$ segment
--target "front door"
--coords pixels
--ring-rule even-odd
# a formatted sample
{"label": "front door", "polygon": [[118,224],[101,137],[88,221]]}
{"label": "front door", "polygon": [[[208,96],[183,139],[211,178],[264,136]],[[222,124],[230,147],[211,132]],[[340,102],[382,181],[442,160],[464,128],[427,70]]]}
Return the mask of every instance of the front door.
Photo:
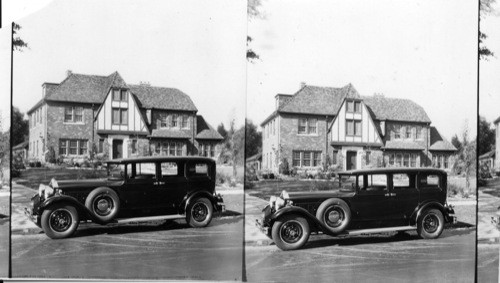
{"label": "front door", "polygon": [[349,151],[345,154],[347,154],[346,166],[346,170],[353,170],[357,168],[356,164],[357,156],[357,152],[352,151]]}
{"label": "front door", "polygon": [[112,147],[113,150],[112,157],[114,159],[122,158],[123,156],[123,140],[115,140],[117,139],[113,140]]}

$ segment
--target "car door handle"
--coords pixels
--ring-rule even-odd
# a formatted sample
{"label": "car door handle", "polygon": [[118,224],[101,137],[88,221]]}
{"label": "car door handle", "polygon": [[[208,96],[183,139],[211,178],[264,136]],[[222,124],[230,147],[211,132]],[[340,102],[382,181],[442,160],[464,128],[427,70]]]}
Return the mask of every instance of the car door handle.
{"label": "car door handle", "polygon": [[154,185],[163,185],[166,183],[164,182],[156,181],[158,182],[154,182]]}
{"label": "car door handle", "polygon": [[396,194],[394,193],[386,193],[385,196],[388,197],[392,196],[396,196]]}

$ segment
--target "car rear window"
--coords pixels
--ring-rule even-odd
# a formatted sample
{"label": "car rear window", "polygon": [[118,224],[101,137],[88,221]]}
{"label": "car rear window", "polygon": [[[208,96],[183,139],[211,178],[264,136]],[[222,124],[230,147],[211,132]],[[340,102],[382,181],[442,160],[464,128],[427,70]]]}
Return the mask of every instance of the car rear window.
{"label": "car rear window", "polygon": [[135,166],[135,173],[133,170],[132,173],[131,178],[140,179],[150,179],[155,178],[156,174],[156,164],[151,162],[147,162],[149,163],[136,163]]}
{"label": "car rear window", "polygon": [[208,164],[204,163],[191,163],[190,165],[189,163],[188,169],[189,175],[194,176],[208,176]]}
{"label": "car rear window", "polygon": [[420,180],[420,187],[425,188],[438,188],[440,183],[440,177],[439,175],[435,175],[429,174],[431,175],[421,175]]}
{"label": "car rear window", "polygon": [[405,173],[401,173],[399,174],[393,174],[393,186],[395,190],[397,190],[415,188],[415,175],[410,175]]}

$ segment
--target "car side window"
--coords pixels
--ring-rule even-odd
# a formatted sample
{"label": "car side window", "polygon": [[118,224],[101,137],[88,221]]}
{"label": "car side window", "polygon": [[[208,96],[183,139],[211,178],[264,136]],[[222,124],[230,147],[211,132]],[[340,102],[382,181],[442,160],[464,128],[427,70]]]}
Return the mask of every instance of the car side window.
{"label": "car side window", "polygon": [[189,163],[188,166],[188,175],[191,176],[207,176],[209,175],[209,171],[208,164],[206,163],[199,162],[195,163]]}
{"label": "car side window", "polygon": [[162,162],[161,165],[161,176],[164,177],[174,176],[178,176],[179,172],[179,168],[177,163],[175,162]]}
{"label": "car side window", "polygon": [[394,190],[399,190],[412,189],[416,188],[415,183],[415,175],[413,174],[402,173],[398,174],[393,174],[393,186]]}
{"label": "car side window", "polygon": [[150,179],[154,179],[156,176],[156,164],[152,162],[145,162],[143,163],[138,163],[132,164],[132,172],[130,176],[131,179],[146,179],[144,180]]}
{"label": "car side window", "polygon": [[366,181],[364,187],[366,191],[386,191],[388,190],[387,181],[387,175],[383,174],[367,174],[366,177]]}
{"label": "car side window", "polygon": [[440,187],[440,183],[441,179],[439,175],[431,174],[424,174],[420,175],[420,188],[425,189],[439,189]]}

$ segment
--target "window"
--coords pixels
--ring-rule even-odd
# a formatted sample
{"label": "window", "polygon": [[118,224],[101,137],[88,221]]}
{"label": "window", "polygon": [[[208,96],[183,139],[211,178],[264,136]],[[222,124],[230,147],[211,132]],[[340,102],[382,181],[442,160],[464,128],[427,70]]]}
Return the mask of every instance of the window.
{"label": "window", "polygon": [[409,162],[410,156],[409,154],[404,154],[403,165],[405,167],[409,167],[410,161]]}
{"label": "window", "polygon": [[370,163],[370,157],[371,153],[370,151],[366,151],[365,156],[365,161],[366,165],[369,165]]}
{"label": "window", "polygon": [[78,141],[76,140],[70,140],[69,143],[69,154],[72,155],[76,155],[78,151]]}
{"label": "window", "polygon": [[416,163],[417,155],[415,154],[411,154],[411,159],[410,161],[411,165],[409,166],[413,167],[416,167]]}
{"label": "window", "polygon": [[311,166],[311,152],[304,152],[303,155],[303,166]]}
{"label": "window", "polygon": [[442,163],[442,159],[441,156],[438,155],[437,158],[437,168],[441,168]]}
{"label": "window", "polygon": [[417,126],[416,128],[416,132],[415,137],[417,139],[421,139],[422,137],[422,128],[421,126]]}
{"label": "window", "polygon": [[361,136],[361,121],[355,120],[346,120],[347,126],[346,131],[346,135],[351,136]]}
{"label": "window", "polygon": [[210,148],[210,155],[211,157],[215,157],[215,145],[212,145]]}
{"label": "window", "polygon": [[131,143],[131,150],[132,154],[135,154],[137,151],[137,140],[135,139],[133,139]]}
{"label": "window", "polygon": [[171,156],[175,156],[176,151],[175,149],[176,143],[174,142],[170,142],[169,145],[169,155]]}
{"label": "window", "polygon": [[299,124],[298,133],[300,134],[304,134],[306,133],[307,125],[307,119],[303,118],[300,118],[299,120]]}
{"label": "window", "polygon": [[171,127],[178,127],[178,115],[176,114],[172,114],[171,117]]}
{"label": "window", "polygon": [[412,128],[409,126],[404,127],[406,128],[406,137],[407,139],[411,139],[412,137]]}
{"label": "window", "polygon": [[112,116],[112,124],[117,125],[127,125],[128,123],[128,109],[117,108],[113,108],[112,111],[113,115]]}
{"label": "window", "polygon": [[355,101],[357,102],[354,102],[354,112],[359,113],[361,113],[361,103],[359,101]]}
{"label": "window", "polygon": [[128,101],[127,92],[126,90],[115,89],[113,90],[112,99],[114,101],[121,101],[126,102]]}
{"label": "window", "polygon": [[361,102],[357,101],[347,101],[347,112],[353,113],[360,113],[361,111]]}
{"label": "window", "polygon": [[59,155],[67,155],[67,140],[61,140],[63,139],[59,140]]}
{"label": "window", "polygon": [[178,168],[177,163],[173,162],[162,162],[161,165],[161,175],[164,176],[177,176],[178,174]]}
{"label": "window", "polygon": [[317,134],[317,118],[299,118],[299,124],[298,133],[301,134]]}
{"label": "window", "polygon": [[208,176],[209,171],[208,166],[206,163],[195,163],[197,164],[192,163],[188,165],[188,172],[190,176]]}
{"label": "window", "polygon": [[321,164],[321,152],[313,152],[313,166],[320,166]]}
{"label": "window", "polygon": [[156,177],[156,164],[151,162],[147,163],[139,163],[135,164],[135,173],[133,169],[132,172],[131,177],[133,178],[146,179],[152,179]]}
{"label": "window", "polygon": [[293,166],[299,167],[301,166],[300,161],[301,157],[300,159],[301,153],[298,151],[294,151],[293,154]]}
{"label": "window", "polygon": [[182,115],[181,126],[183,128],[189,128],[188,121],[188,115]]}
{"label": "window", "polygon": [[98,153],[103,153],[104,151],[104,139],[99,139],[98,146]]}
{"label": "window", "polygon": [[401,167],[402,165],[402,154],[396,154],[396,166]]}
{"label": "window", "polygon": [[338,161],[337,162],[338,158],[338,151],[333,151],[332,161],[332,165],[336,165]]}
{"label": "window", "polygon": [[71,122],[76,122],[80,123],[83,122],[83,107],[65,107],[64,110],[64,122],[73,123]]}
{"label": "window", "polygon": [[446,156],[442,157],[444,158],[443,165],[444,163],[444,168],[446,168],[447,170],[448,166],[448,157]]}
{"label": "window", "polygon": [[79,140],[79,148],[78,152],[79,155],[83,155],[87,154],[88,147],[87,146],[87,141],[85,140]]}
{"label": "window", "polygon": [[395,190],[406,189],[415,188],[415,179],[416,175],[410,175],[402,173],[403,174],[394,174],[393,177],[393,186]]}
{"label": "window", "polygon": [[386,191],[387,189],[387,175],[381,174],[370,174],[362,176],[365,178],[366,182],[365,181],[361,182],[359,182],[361,178],[358,179],[358,185],[361,189],[360,193],[369,192]]}
{"label": "window", "polygon": [[168,125],[168,117],[165,115],[164,115],[160,117],[160,128],[166,128]]}
{"label": "window", "polygon": [[400,139],[401,137],[401,125],[394,125],[393,131],[394,133],[394,139]]}
{"label": "window", "polygon": [[440,177],[437,175],[426,175],[420,174],[420,187],[426,189],[439,188],[440,181]]}
{"label": "window", "polygon": [[389,163],[390,165],[394,165],[395,163],[395,154],[390,154],[389,157]]}

